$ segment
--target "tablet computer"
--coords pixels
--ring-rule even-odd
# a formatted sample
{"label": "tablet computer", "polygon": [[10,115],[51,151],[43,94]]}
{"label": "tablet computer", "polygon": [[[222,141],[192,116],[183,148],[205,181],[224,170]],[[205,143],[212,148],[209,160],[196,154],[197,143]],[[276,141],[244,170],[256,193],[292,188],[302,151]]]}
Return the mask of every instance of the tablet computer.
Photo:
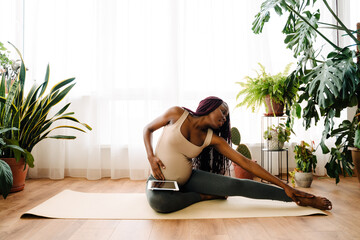
{"label": "tablet computer", "polygon": [[176,181],[164,180],[149,180],[148,183],[148,189],[153,190],[166,190],[175,191],[179,191],[179,189],[178,185]]}

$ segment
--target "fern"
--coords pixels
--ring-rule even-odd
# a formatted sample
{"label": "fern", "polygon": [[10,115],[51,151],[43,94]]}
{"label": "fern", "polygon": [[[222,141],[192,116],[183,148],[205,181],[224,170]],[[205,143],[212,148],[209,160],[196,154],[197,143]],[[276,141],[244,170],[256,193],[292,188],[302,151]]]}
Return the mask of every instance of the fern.
{"label": "fern", "polygon": [[273,75],[267,73],[264,66],[258,62],[260,71],[256,71],[257,75],[256,77],[252,77],[248,76],[245,77],[246,82],[235,82],[243,88],[237,93],[236,100],[238,100],[243,94],[245,97],[241,102],[236,105],[236,108],[246,105],[248,109],[251,107],[253,111],[258,107],[260,107],[264,102],[265,96],[269,95],[271,99],[278,103],[285,103],[286,99],[290,96],[296,96],[297,88],[290,89],[291,94],[287,88],[286,80],[291,67],[292,63],[286,65],[284,71],[277,74]]}

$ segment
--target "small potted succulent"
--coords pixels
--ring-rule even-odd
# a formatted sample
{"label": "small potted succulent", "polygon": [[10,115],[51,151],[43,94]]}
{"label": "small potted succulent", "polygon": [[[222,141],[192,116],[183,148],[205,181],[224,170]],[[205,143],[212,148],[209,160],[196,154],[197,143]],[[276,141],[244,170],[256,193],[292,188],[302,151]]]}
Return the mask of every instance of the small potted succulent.
{"label": "small potted succulent", "polygon": [[315,154],[314,155],[315,150],[314,145],[315,145],[313,141],[312,140],[311,145],[305,142],[306,141],[301,141],[301,143],[296,145],[294,149],[295,156],[296,166],[295,170],[290,175],[294,177],[296,185],[300,187],[310,187],[313,180],[313,170],[315,173],[315,169],[317,164],[317,158]]}
{"label": "small potted succulent", "polygon": [[266,146],[267,150],[280,150],[284,148],[284,143],[289,141],[290,139],[291,132],[292,132],[290,127],[288,127],[283,123],[279,123],[281,124],[269,126],[266,131],[265,131],[263,136],[266,141]]}

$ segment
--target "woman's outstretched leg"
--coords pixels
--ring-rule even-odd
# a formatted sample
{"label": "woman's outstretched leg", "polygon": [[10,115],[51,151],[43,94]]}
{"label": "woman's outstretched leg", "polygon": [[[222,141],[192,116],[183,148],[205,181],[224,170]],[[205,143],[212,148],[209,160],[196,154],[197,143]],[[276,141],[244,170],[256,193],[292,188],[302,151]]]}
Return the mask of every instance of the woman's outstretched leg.
{"label": "woman's outstretched leg", "polygon": [[[286,193],[284,189],[275,186],[254,181],[245,179],[239,179],[197,170],[193,170],[192,176],[189,180],[183,187],[184,190],[198,192],[204,194],[219,196],[240,196],[257,199],[268,199],[289,202],[294,201]],[[323,210],[328,210],[332,209],[332,204],[328,199],[299,191],[300,190],[295,190],[296,204],[303,206],[311,206]]]}
{"label": "woman's outstretched leg", "polygon": [[275,186],[246,179],[240,179],[211,173],[199,170],[193,170],[191,177],[187,183],[183,187],[184,190],[190,192],[198,192],[203,194],[219,196],[240,196],[257,199],[268,199],[289,202],[294,201],[289,197],[288,197],[283,189]]}

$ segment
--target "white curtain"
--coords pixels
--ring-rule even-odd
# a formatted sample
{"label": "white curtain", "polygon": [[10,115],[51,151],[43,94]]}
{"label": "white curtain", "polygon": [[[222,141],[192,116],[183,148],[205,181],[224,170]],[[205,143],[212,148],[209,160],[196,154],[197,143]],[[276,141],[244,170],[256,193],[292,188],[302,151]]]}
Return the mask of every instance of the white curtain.
{"label": "white curtain", "polygon": [[[285,47],[281,31],[284,22],[273,13],[271,22],[265,26],[264,33],[260,35],[252,34],[251,24],[263,1],[213,0],[32,0],[20,1],[0,0],[7,3],[12,12],[8,13],[14,21],[8,23],[15,29],[6,36],[1,35],[0,40],[4,42],[9,39],[17,45],[22,52],[28,69],[27,81],[30,86],[36,78],[40,83],[45,74],[46,65],[50,63],[50,86],[68,77],[76,77],[77,84],[70,93],[66,101],[72,103],[70,110],[75,112],[78,119],[91,125],[93,131],[83,134],[68,130],[64,133],[78,136],[75,141],[55,140],[45,140],[34,149],[35,167],[29,171],[29,177],[47,177],[59,180],[65,176],[82,177],[89,179],[130,177],[132,179],[143,179],[148,176],[149,170],[141,133],[145,125],[173,105],[186,106],[194,110],[200,100],[210,95],[216,95],[228,102],[233,126],[238,127],[241,132],[243,141],[253,146],[255,157],[260,158],[258,147],[261,140],[261,111],[253,113],[246,108],[234,109],[236,102],[235,97],[240,88],[235,82],[243,80],[245,75],[254,75],[258,62],[262,63],[271,74],[282,71],[287,63],[295,61],[290,50]],[[297,138],[306,135],[299,120]],[[319,132],[314,130],[312,140],[319,141]],[[155,132],[154,147],[159,134]],[[289,158],[290,166],[294,166],[293,159]],[[1,20],[8,21],[2,14]]]}

